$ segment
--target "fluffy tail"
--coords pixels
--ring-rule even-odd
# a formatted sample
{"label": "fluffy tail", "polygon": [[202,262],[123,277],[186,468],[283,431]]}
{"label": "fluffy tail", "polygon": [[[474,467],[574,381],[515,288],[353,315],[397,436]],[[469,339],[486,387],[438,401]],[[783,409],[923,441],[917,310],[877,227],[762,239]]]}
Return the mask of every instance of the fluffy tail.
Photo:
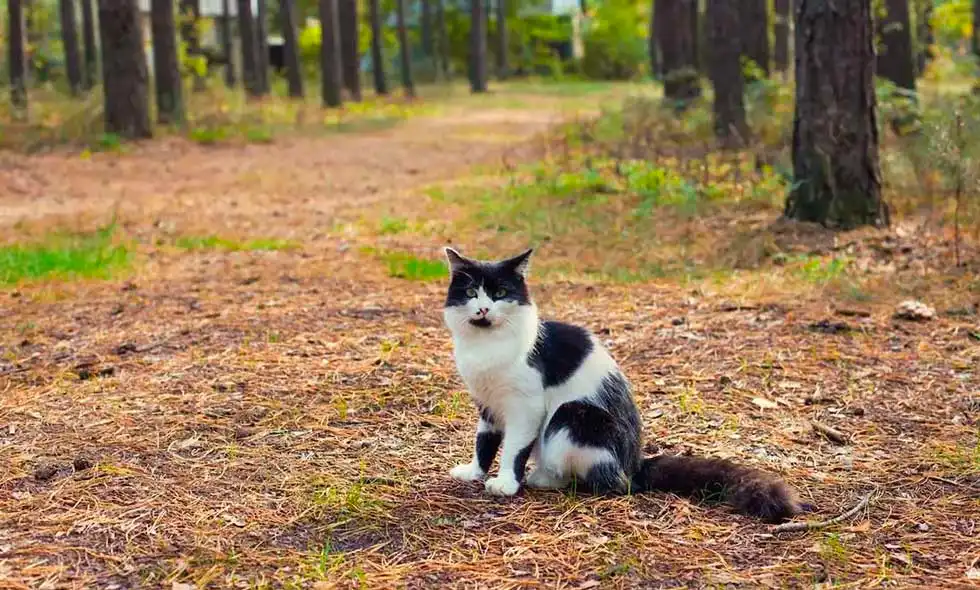
{"label": "fluffy tail", "polygon": [[645,459],[633,479],[633,487],[639,491],[663,491],[710,500],[718,500],[731,504],[741,512],[772,523],[781,522],[800,513],[803,509],[793,489],[777,477],[762,471],[723,460],[686,456],[673,456],[663,455]]}

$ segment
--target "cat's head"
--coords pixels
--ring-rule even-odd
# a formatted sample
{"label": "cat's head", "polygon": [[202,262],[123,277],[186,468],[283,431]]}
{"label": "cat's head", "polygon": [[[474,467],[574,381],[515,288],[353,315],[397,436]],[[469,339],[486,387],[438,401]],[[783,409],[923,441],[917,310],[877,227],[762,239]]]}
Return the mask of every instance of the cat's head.
{"label": "cat's head", "polygon": [[445,318],[450,328],[454,330],[469,327],[476,329],[491,330],[497,327],[513,324],[533,305],[526,282],[532,248],[512,258],[498,261],[478,261],[465,257],[455,250],[447,247],[445,251],[450,266],[450,279],[445,306]]}

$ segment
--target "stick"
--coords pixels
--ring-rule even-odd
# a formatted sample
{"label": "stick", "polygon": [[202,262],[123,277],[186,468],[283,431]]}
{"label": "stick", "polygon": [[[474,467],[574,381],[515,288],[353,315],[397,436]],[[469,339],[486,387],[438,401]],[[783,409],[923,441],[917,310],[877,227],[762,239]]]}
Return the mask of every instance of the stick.
{"label": "stick", "polygon": [[853,516],[863,509],[868,505],[876,490],[873,490],[864,496],[858,504],[846,512],[828,520],[812,522],[797,522],[785,523],[777,526],[772,529],[773,533],[802,531],[809,530],[816,530],[825,528],[841,522]]}
{"label": "stick", "polygon": [[848,440],[847,435],[840,431],[831,427],[818,422],[814,420],[811,420],[811,424],[814,429],[825,436],[829,439],[840,444],[847,444]]}

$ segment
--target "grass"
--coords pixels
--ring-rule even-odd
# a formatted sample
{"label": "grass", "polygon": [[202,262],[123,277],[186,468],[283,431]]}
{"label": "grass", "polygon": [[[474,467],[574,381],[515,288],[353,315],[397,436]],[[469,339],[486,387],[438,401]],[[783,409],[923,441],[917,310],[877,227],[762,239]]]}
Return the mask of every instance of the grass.
{"label": "grass", "polygon": [[50,278],[64,279],[83,278],[108,278],[130,266],[133,255],[129,247],[115,239],[116,228],[113,223],[94,232],[73,234],[53,233],[38,243],[17,243],[0,247],[0,284],[13,285],[32,280]]}
{"label": "grass", "polygon": [[414,281],[434,281],[443,279],[448,276],[448,268],[445,261],[421,258],[410,253],[397,251],[384,251],[371,247],[365,247],[360,250],[362,254],[373,256],[385,265],[389,277]]}
{"label": "grass", "polygon": [[273,238],[257,238],[244,241],[221,237],[216,235],[208,235],[206,236],[182,236],[175,239],[174,246],[180,249],[192,251],[205,250],[216,250],[233,252],[238,251],[275,251],[296,249],[300,246],[292,241]]}

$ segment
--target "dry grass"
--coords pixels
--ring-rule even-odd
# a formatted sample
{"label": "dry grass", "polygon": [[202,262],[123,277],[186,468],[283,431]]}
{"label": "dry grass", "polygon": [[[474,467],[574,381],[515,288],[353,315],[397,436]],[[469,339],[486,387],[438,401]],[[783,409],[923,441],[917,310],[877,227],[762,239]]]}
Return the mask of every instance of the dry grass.
{"label": "dry grass", "polygon": [[[539,491],[498,500],[448,478],[448,470],[470,454],[474,411],[452,367],[450,344],[440,319],[441,281],[393,279],[381,252],[400,252],[432,260],[446,240],[501,255],[524,240],[470,224],[466,202],[447,205],[425,196],[433,182],[447,187],[475,164],[495,164],[508,154],[505,141],[481,141],[481,131],[527,137],[549,124],[560,99],[526,98],[543,110],[492,110],[409,120],[398,128],[329,138],[293,138],[265,146],[207,148],[176,140],[141,146],[126,155],[7,157],[2,182],[9,197],[0,219],[4,242],[57,224],[93,225],[113,211],[136,245],[138,262],[130,274],[111,281],[37,282],[0,292],[0,575],[0,587],[403,587],[570,588],[878,586],[975,587],[980,551],[980,450],[976,420],[980,394],[975,277],[906,272],[868,272],[866,296],[857,302],[827,284],[773,265],[689,281],[670,276],[625,284],[574,272],[576,250],[560,239],[539,251],[534,293],[545,315],[580,322],[602,335],[633,381],[646,428],[649,449],[726,456],[783,474],[824,517],[837,515],[877,488],[875,501],[851,520],[821,531],[779,534],[751,519],[663,494],[609,499]],[[230,240],[281,239],[299,246],[276,252],[169,248],[181,236],[213,236]],[[933,322],[911,323],[891,318],[900,285],[915,280],[941,312]],[[895,231],[853,236],[852,256],[872,261],[886,240],[900,267],[912,238]],[[812,431],[813,419],[847,433],[849,444],[836,444]],[[829,243],[823,257],[834,257],[832,237],[804,232],[785,243]]]}

